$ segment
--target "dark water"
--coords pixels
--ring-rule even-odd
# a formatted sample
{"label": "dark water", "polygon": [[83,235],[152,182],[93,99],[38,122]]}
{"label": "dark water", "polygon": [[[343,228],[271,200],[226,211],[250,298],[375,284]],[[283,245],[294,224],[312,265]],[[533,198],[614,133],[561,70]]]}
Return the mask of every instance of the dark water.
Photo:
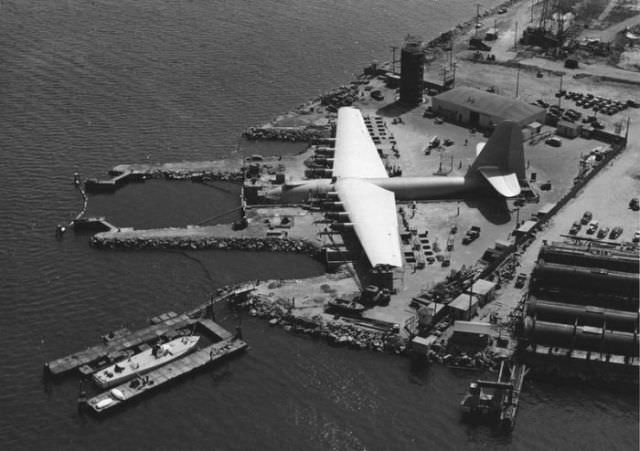
{"label": "dark water", "polygon": [[[71,219],[80,207],[80,198],[70,182],[74,170],[88,176],[102,175],[115,163],[218,158],[233,153],[243,128],[263,121],[345,81],[373,59],[388,60],[391,48],[409,32],[431,38],[473,14],[476,6],[465,1],[389,0],[385,1],[219,0],[55,1],[0,1],[0,213],[0,248],[2,279],[0,290],[0,444],[3,449],[118,449],[317,450],[526,449],[638,449],[638,403],[634,397],[584,387],[552,386],[530,382],[526,389],[516,431],[509,437],[494,436],[489,428],[461,424],[456,405],[470,376],[435,367],[424,373],[411,374],[407,360],[381,355],[332,348],[304,337],[293,337],[248,318],[241,321],[252,350],[216,370],[206,371],[103,420],[76,416],[77,379],[65,381],[45,390],[41,380],[41,363],[95,343],[101,334],[122,326],[142,326],[148,317],[169,310],[181,311],[204,300],[216,287],[245,280],[271,277],[301,278],[322,272],[320,264],[301,256],[223,252],[98,251],[87,246],[88,236],[67,234],[61,242],[54,239],[54,224]],[[196,223],[236,207],[238,191],[233,186],[154,182],[129,186],[114,195],[90,198],[89,213],[105,215],[120,226],[152,227]],[[242,145],[236,154],[293,150],[274,144],[263,149]],[[223,323],[232,328],[240,320],[221,311]]]}

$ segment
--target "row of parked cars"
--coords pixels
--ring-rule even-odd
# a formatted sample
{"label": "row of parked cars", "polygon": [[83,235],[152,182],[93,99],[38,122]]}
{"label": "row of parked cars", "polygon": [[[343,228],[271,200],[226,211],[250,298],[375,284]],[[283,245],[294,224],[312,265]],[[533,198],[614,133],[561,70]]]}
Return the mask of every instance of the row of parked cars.
{"label": "row of parked cars", "polygon": [[593,214],[589,211],[585,211],[581,219],[574,222],[569,232],[572,235],[577,235],[582,228],[582,226],[586,226],[586,234],[593,235],[600,239],[604,239],[608,237],[609,239],[614,240],[618,238],[623,232],[623,228],[620,226],[616,226],[612,228],[605,226],[601,227],[598,221],[593,219]]}
{"label": "row of parked cars", "polygon": [[583,93],[563,90],[556,93],[556,97],[566,97],[567,99],[575,101],[576,105],[587,109],[591,109],[595,112],[600,112],[608,115],[612,115],[624,110],[629,107],[638,108],[640,104],[632,100],[627,100],[626,102],[618,101],[602,97],[596,96],[590,93]]}

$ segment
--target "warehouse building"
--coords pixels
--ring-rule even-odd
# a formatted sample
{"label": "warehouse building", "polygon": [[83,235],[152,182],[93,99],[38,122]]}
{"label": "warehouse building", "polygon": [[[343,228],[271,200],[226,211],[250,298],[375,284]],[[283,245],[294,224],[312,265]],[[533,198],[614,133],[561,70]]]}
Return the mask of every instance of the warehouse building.
{"label": "warehouse building", "polygon": [[432,109],[439,115],[449,121],[480,128],[490,128],[503,121],[508,120],[516,122],[524,127],[533,122],[544,123],[546,111],[541,108],[513,98],[506,97],[470,87],[458,87],[435,96],[432,100]]}

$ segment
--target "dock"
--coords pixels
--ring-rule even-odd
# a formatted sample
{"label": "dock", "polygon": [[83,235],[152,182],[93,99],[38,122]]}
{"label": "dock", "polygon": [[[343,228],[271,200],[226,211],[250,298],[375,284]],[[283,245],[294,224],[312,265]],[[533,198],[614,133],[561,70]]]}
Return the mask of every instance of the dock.
{"label": "dock", "polygon": [[197,321],[184,314],[180,315],[174,313],[165,320],[134,332],[117,333],[112,340],[107,336],[103,337],[104,344],[96,345],[75,353],[46,363],[45,367],[52,376],[59,376],[78,368],[84,373],[82,370],[85,365],[105,359],[112,360],[128,349],[141,344],[158,338],[173,330],[189,326]]}
{"label": "dock", "polygon": [[102,336],[102,343],[64,357],[47,362],[44,366],[44,376],[56,377],[70,373],[75,370],[85,378],[89,378],[94,372],[124,360],[163,341],[167,341],[185,335],[198,335],[202,338],[199,349],[167,364],[146,373],[140,374],[112,389],[88,398],[86,392],[82,391],[79,400],[79,407],[88,406],[91,412],[104,412],[176,379],[248,348],[247,343],[242,340],[242,333],[239,326],[234,334],[215,322],[214,307],[217,303],[245,297],[256,289],[251,283],[242,286],[221,288],[206,302],[184,313],[180,314],[171,311],[152,317],[149,326],[133,331],[126,328],[119,329]]}
{"label": "dock", "polygon": [[[138,398],[142,395],[158,388],[185,375],[246,349],[248,345],[242,340],[231,337],[208,346],[141,376],[91,398],[85,403],[94,413],[103,413],[134,399]],[[209,326],[214,325],[218,327],[213,321],[207,320]]]}
{"label": "dock", "polygon": [[107,221],[105,217],[79,217],[70,222],[75,232],[84,232],[82,231],[96,232],[117,231],[118,227]]}
{"label": "dock", "polygon": [[145,177],[145,174],[137,171],[124,171],[114,175],[109,179],[98,179],[92,178],[85,181],[84,187],[87,192],[112,192],[132,181],[138,181],[136,182],[144,181]]}

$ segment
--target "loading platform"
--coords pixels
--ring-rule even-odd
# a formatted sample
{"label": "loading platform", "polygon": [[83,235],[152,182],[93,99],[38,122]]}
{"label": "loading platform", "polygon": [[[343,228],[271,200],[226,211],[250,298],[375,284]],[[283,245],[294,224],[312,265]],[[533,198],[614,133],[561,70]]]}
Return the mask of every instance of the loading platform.
{"label": "loading platform", "polygon": [[[227,357],[247,349],[247,343],[239,339],[231,337],[201,349],[139,377],[89,399],[86,404],[96,413],[103,413],[164,385],[180,377]],[[205,320],[210,327],[216,324],[209,320]]]}

